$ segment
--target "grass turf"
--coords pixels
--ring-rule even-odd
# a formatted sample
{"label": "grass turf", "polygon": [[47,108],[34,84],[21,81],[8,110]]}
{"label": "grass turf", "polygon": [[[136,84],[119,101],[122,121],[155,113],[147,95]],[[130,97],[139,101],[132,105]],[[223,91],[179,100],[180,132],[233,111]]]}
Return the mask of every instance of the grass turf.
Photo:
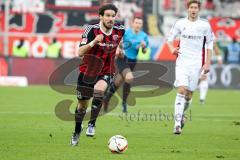
{"label": "grass turf", "polygon": [[[81,136],[79,146],[70,148],[69,143],[70,137],[74,127],[74,123],[63,121],[57,118],[54,113],[55,105],[60,101],[64,99],[69,99],[74,100],[71,109],[73,111],[76,104],[75,95],[64,95],[56,92],[45,86],[31,86],[26,88],[4,87],[0,87],[0,160],[18,160],[22,159],[27,160],[89,160],[87,159],[101,160],[105,159],[110,160],[134,160],[138,159],[143,160],[155,160],[159,159],[164,160],[190,160],[194,159],[203,160],[217,159],[240,160],[240,92],[231,90],[210,90],[208,95],[206,104],[202,106],[199,104],[197,91],[194,96],[191,111],[191,120],[187,122],[182,135],[178,136],[172,134],[173,128],[173,121],[171,119],[159,119],[159,113],[171,115],[173,111],[173,105],[175,97],[175,90],[165,95],[153,98],[145,98],[137,99],[137,104],[133,107],[129,107],[129,111],[128,115],[122,115],[120,106],[109,114],[101,117],[97,120],[96,137],[90,138],[85,136],[85,130]],[[113,154],[108,150],[107,145],[108,140],[112,135],[120,134],[126,137],[129,143],[129,148],[124,154]],[[151,117],[151,114],[156,116]]]}

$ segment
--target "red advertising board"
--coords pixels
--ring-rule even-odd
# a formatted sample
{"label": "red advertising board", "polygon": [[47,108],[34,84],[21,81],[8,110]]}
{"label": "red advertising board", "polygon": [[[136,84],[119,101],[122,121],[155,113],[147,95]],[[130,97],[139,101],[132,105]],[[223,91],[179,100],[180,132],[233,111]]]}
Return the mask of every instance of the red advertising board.
{"label": "red advertising board", "polygon": [[[12,50],[14,45],[17,45],[20,39],[24,39],[26,47],[29,49],[29,57],[44,57],[46,48],[53,38],[57,38],[62,47],[62,56],[66,58],[71,58],[76,55],[76,50],[80,40],[81,40],[81,36],[84,30],[85,24],[90,23],[98,18],[97,13],[85,13],[87,14],[79,13],[73,15],[66,12],[56,12],[34,13],[26,13],[20,14],[12,12],[10,16],[9,23],[8,39],[9,43],[8,47],[9,53],[6,55],[12,55]],[[0,12],[0,55],[3,55],[4,26],[4,16],[3,12]]]}
{"label": "red advertising board", "polygon": [[[25,13],[21,14],[13,13],[10,14],[9,25],[9,38],[8,36],[9,43],[8,48],[9,52],[8,55],[12,55],[12,50],[13,46],[17,44],[20,38],[26,39],[26,44],[29,50],[29,57],[45,57],[46,48],[51,41],[52,37],[56,37],[61,44],[62,48],[62,56],[66,58],[70,58],[75,56],[81,36],[83,32],[85,25],[96,21],[98,17],[97,13],[93,12],[79,12],[74,13],[62,12],[52,12],[48,11],[43,13]],[[236,19],[228,18],[212,17],[209,21],[218,40],[226,40],[230,41],[233,37],[239,39],[240,39],[240,20]],[[156,53],[152,53],[156,60],[168,60],[172,61],[176,58],[170,54],[166,43],[162,43],[157,50]],[[4,21],[4,16],[3,12],[0,12],[0,55],[4,54],[3,53],[4,47],[3,41]]]}

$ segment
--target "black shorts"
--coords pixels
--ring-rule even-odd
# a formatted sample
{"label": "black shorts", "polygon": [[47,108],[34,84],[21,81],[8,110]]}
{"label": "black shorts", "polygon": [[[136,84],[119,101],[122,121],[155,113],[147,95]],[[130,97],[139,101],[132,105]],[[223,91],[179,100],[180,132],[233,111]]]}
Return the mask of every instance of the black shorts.
{"label": "black shorts", "polygon": [[124,58],[117,58],[116,61],[116,65],[118,69],[119,73],[122,73],[124,69],[129,68],[132,72],[136,64],[137,60],[133,59],[129,59],[125,56]]}
{"label": "black shorts", "polygon": [[108,85],[112,82],[113,76],[111,75],[104,75],[100,76],[92,77],[87,76],[80,72],[80,73],[78,77],[77,88],[77,96],[78,100],[89,100],[92,96],[93,98],[94,85],[100,80],[104,80]]}

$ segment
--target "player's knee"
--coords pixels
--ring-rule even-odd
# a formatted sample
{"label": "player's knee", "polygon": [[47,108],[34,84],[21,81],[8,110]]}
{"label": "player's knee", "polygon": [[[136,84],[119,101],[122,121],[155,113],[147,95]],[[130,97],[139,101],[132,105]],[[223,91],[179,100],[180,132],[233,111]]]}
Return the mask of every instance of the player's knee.
{"label": "player's knee", "polygon": [[130,84],[131,83],[132,83],[134,78],[132,72],[129,72],[127,75],[126,73],[125,82]]}
{"label": "player's knee", "polygon": [[184,87],[179,87],[178,89],[178,93],[184,95],[186,95],[186,88]]}
{"label": "player's knee", "polygon": [[101,89],[94,89],[94,91],[93,96],[96,97],[103,98],[104,96],[105,91]]}
{"label": "player's knee", "polygon": [[87,108],[88,100],[80,100],[78,101],[77,110],[86,110]]}
{"label": "player's knee", "polygon": [[103,97],[108,85],[106,81],[102,80],[99,81],[95,84],[93,92],[93,96],[96,97],[96,96],[99,97]]}
{"label": "player's knee", "polygon": [[193,93],[191,91],[187,91],[186,94],[185,99],[188,101],[192,99],[192,97]]}
{"label": "player's knee", "polygon": [[123,81],[114,81],[114,85],[118,87],[121,86],[122,82]]}
{"label": "player's knee", "polygon": [[188,101],[190,101],[192,97],[193,96],[187,95],[186,94],[185,99]]}
{"label": "player's knee", "polygon": [[123,77],[121,76],[123,75],[118,74],[115,79],[114,82],[115,86],[119,87],[124,81]]}

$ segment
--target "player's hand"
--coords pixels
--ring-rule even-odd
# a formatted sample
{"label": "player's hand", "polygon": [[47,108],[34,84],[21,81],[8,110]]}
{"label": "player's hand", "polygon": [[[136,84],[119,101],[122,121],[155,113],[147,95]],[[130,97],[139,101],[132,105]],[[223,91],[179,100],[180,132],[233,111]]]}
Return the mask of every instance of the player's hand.
{"label": "player's hand", "polygon": [[124,58],[124,50],[119,47],[117,47],[116,52],[116,56],[120,58]]}
{"label": "player's hand", "polygon": [[179,51],[180,47],[177,47],[175,48],[170,52],[174,55],[178,55],[180,52]]}
{"label": "player's hand", "polygon": [[147,48],[142,48],[142,52],[144,55],[147,51]]}
{"label": "player's hand", "polygon": [[140,45],[142,48],[146,48],[146,43],[143,41],[141,41]]}
{"label": "player's hand", "polygon": [[210,64],[205,63],[201,69],[201,73],[203,70],[203,74],[207,74],[210,70]]}
{"label": "player's hand", "polygon": [[104,35],[102,34],[100,34],[96,36],[94,40],[95,44],[96,44],[103,41]]}

